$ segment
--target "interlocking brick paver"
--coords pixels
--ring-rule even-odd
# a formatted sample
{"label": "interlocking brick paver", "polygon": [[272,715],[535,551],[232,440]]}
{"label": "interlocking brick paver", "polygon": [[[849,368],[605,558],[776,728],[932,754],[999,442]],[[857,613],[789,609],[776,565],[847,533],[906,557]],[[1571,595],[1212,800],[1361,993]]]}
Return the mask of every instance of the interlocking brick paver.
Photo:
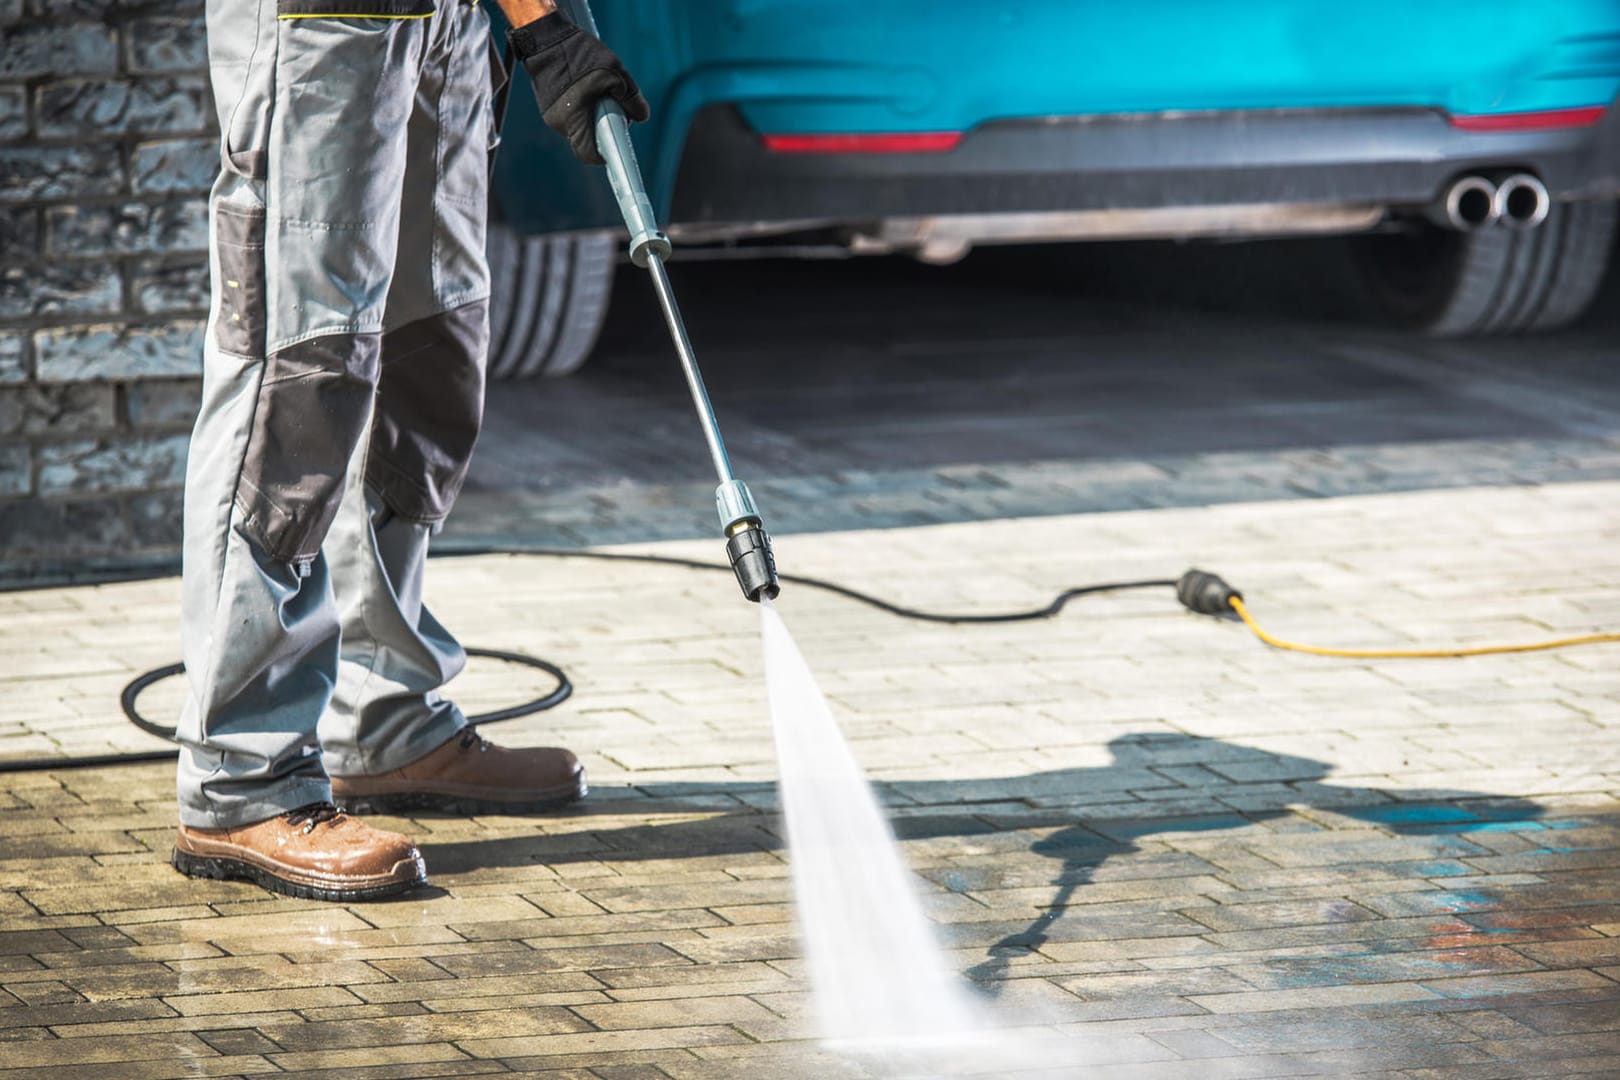
{"label": "interlocking brick paver", "polygon": [[121,1063],[177,1057],[204,1058],[218,1055],[205,1043],[189,1033],[155,1033],[139,1035],[113,1036],[93,1036],[68,1040],[21,1041],[6,1044],[5,1067],[14,1068]]}
{"label": "interlocking brick paver", "polygon": [[[522,994],[564,994],[595,993],[604,983],[588,972],[575,971],[537,974],[531,973],[508,976],[457,976],[453,986],[456,997],[464,999],[488,997],[502,998]],[[370,1002],[386,1002],[430,1000],[444,995],[451,988],[437,984],[382,982],[353,987],[353,992],[361,999]]]}
{"label": "interlocking brick paver", "polygon": [[1535,971],[1440,979],[1424,979],[1422,986],[1446,997],[1473,1000],[1522,995],[1531,995],[1547,991],[1568,991],[1589,990],[1608,995],[1615,989],[1600,973],[1586,970],[1566,970],[1562,971]]}
{"label": "interlocking brick paver", "polygon": [[191,994],[169,994],[162,997],[163,1004],[184,1015],[242,1014],[290,1009],[304,1011],[326,1007],[352,1004],[360,1000],[344,986],[328,985],[313,985],[292,990],[232,991]]}
{"label": "interlocking brick paver", "polygon": [[[231,1056],[216,1055],[199,1059],[189,1058],[160,1060],[146,1059],[118,1061],[116,1067],[119,1076],[137,1080],[179,1080],[186,1077],[225,1077],[274,1073],[280,1071],[264,1057],[257,1055]],[[109,1064],[103,1061],[90,1064],[50,1064],[47,1075],[54,1080],[100,1080],[108,1076]],[[43,1070],[24,1066],[9,1070],[13,1076],[37,1076]]]}
{"label": "interlocking brick paver", "polygon": [[268,1059],[281,1069],[295,1073],[310,1070],[328,1070],[338,1073],[362,1067],[383,1068],[419,1065],[426,1063],[464,1060],[467,1055],[453,1046],[446,1045],[432,1046],[392,1046],[384,1044],[367,1046],[362,1050],[328,1049],[268,1055]]}
{"label": "interlocking brick paver", "polygon": [[674,1026],[622,1031],[584,1031],[573,1034],[479,1039],[467,1040],[459,1045],[473,1056],[509,1059],[540,1056],[585,1054],[616,1051],[703,1047],[716,1044],[753,1041],[729,1027],[710,1025]]}

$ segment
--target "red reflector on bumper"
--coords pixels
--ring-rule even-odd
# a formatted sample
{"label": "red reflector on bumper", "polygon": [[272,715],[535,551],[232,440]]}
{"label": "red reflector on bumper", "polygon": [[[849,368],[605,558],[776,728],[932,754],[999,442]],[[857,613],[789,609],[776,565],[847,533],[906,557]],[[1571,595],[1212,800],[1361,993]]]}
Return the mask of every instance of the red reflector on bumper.
{"label": "red reflector on bumper", "polygon": [[1477,132],[1522,132],[1585,127],[1595,125],[1605,113],[1605,105],[1555,110],[1499,114],[1455,115],[1450,117],[1451,124],[1461,130]]}
{"label": "red reflector on bumper", "polygon": [[871,154],[944,152],[957,148],[963,137],[962,132],[926,132],[922,133],[831,134],[768,134],[761,137],[765,147],[773,152],[794,153],[866,153]]}

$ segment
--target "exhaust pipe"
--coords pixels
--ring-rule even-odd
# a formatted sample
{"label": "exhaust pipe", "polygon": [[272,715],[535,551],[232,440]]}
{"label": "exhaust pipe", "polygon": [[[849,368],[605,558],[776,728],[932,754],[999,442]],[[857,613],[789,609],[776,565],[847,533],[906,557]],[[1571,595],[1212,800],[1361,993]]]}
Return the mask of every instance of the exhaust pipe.
{"label": "exhaust pipe", "polygon": [[1496,223],[1500,216],[1499,188],[1488,179],[1475,175],[1459,177],[1445,191],[1438,203],[1431,208],[1430,215],[1437,223],[1461,232],[1470,232]]}
{"label": "exhaust pipe", "polygon": [[1494,213],[1502,225],[1515,229],[1532,229],[1542,224],[1550,213],[1551,201],[1547,187],[1535,176],[1528,173],[1517,173],[1508,176],[1500,182],[1495,192]]}

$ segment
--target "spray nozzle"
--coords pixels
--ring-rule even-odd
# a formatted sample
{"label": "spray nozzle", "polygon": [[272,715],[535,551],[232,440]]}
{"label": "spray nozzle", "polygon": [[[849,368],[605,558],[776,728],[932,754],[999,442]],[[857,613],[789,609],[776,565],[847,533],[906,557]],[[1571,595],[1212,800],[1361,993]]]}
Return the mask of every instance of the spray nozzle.
{"label": "spray nozzle", "polygon": [[744,596],[750,601],[758,602],[762,599],[775,599],[781,590],[769,537],[759,521],[739,523],[729,537],[727,543],[727,553]]}
{"label": "spray nozzle", "polygon": [[757,602],[762,598],[773,599],[778,595],[780,587],[769,537],[764,528],[762,518],[746,485],[741,480],[729,479],[716,489],[716,504],[723,532],[727,539],[727,553],[744,595],[749,601]]}

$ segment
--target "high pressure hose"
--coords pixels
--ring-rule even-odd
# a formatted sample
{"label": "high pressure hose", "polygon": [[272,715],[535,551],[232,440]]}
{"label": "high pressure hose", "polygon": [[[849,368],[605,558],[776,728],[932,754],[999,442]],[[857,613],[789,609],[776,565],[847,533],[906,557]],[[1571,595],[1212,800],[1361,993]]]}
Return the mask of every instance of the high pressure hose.
{"label": "high pressure hose", "polygon": [[[1273,648],[1327,657],[1357,659],[1439,659],[1537,651],[1620,641],[1620,633],[1597,633],[1526,643],[1402,650],[1332,648],[1302,644],[1276,637],[1261,628],[1247,608],[1241,593],[1215,574],[1191,568],[1178,579],[1147,579],[1093,584],[1065,589],[1041,607],[1000,613],[932,612],[906,607],[827,579],[798,575],[782,575],[785,582],[838,595],[900,618],[938,624],[1002,624],[1055,618],[1073,598],[1139,589],[1173,588],[1181,605],[1193,613],[1240,620],[1260,641]],[[542,670],[557,680],[555,688],[528,702],[468,717],[471,724],[490,724],[538,713],[557,706],[570,697],[574,688],[563,669],[548,661],[509,651],[468,648],[469,656],[498,660]],[[661,555],[543,548],[519,549],[486,548],[457,551],[454,556],[502,554],[652,564],[723,573],[731,567],[699,560]],[[177,749],[140,752],[0,762],[0,773],[107,766],[174,759]],[[147,719],[138,711],[138,698],[150,685],[184,673],[184,665],[175,663],[142,674],[125,686],[120,695],[120,707],[130,722],[144,732],[173,741],[175,730]]]}
{"label": "high pressure hose", "polygon": [[[1055,616],[1075,597],[1133,589],[1173,587],[1178,583],[1168,579],[1106,583],[1067,589],[1046,605],[1031,610],[991,614],[926,612],[898,605],[829,580],[788,574],[784,579],[794,584],[829,592],[867,605],[896,616],[925,622],[955,624],[987,624],[1038,620]],[[542,670],[557,680],[556,688],[526,703],[467,717],[471,725],[485,725],[532,715],[555,707],[570,697],[574,688],[563,668],[542,659],[508,651],[467,647],[468,656],[493,659]],[[510,554],[655,564],[707,571],[724,571],[726,567],[693,559],[647,554],[598,552],[563,549],[470,549],[457,551],[454,556]],[[0,763],[0,773],[81,768],[172,760],[179,750],[166,750],[38,759]],[[120,693],[120,706],[128,721],[143,732],[174,742],[176,730],[154,722],[139,713],[138,698],[146,689],[161,681],[184,674],[184,665],[176,662],[142,674],[126,685]],[[733,558],[733,572],[741,574]]]}
{"label": "high pressure hose", "polygon": [[[574,687],[562,668],[545,660],[510,651],[467,647],[468,656],[497,660],[540,670],[557,679],[556,686],[544,694],[521,704],[467,717],[471,725],[496,723],[555,708],[571,696]],[[95,767],[172,760],[178,753],[177,748],[151,751],[30,759],[0,763],[0,773]],[[176,742],[176,729],[148,719],[139,712],[138,699],[145,690],[159,682],[184,674],[185,665],[177,662],[144,673],[123,686],[119,696],[120,708],[127,720],[143,732],[171,742]]]}

